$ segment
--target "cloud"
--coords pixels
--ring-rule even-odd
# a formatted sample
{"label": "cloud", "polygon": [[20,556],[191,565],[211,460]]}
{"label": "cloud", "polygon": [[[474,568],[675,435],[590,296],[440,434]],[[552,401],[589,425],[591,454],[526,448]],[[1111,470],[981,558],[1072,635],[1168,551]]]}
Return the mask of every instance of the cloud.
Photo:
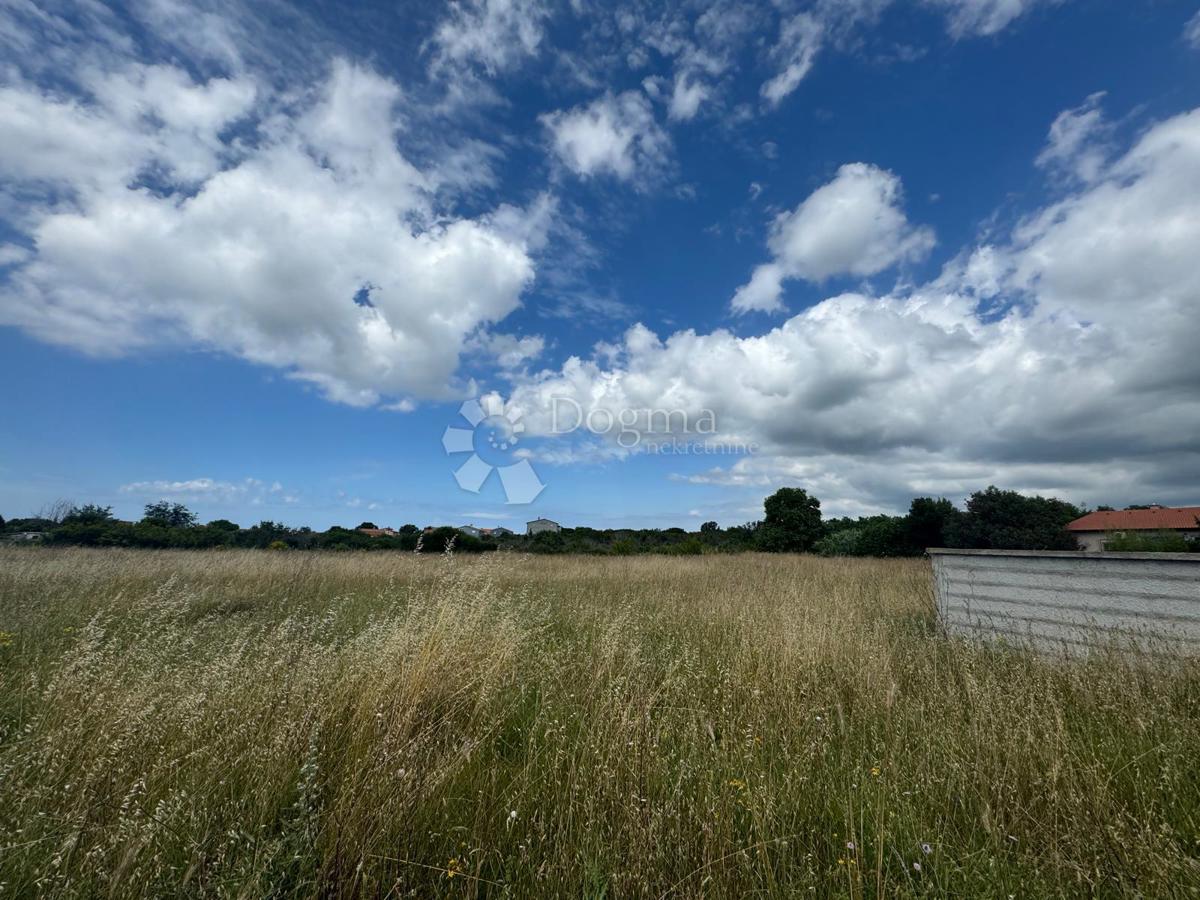
{"label": "cloud", "polygon": [[266,503],[292,504],[299,501],[299,497],[284,487],[278,480],[268,485],[259,479],[249,478],[234,482],[202,477],[183,480],[152,480],[135,482],[123,485],[119,489],[122,493],[131,494],[149,500],[169,499],[178,501],[185,500],[192,502],[242,502],[258,505]]}
{"label": "cloud", "polygon": [[992,35],[1002,30],[1037,4],[1040,0],[925,0],[930,4],[946,9],[948,29],[953,37]]}
{"label": "cloud", "polygon": [[545,348],[545,339],[538,335],[520,337],[510,334],[492,333],[480,340],[476,346],[498,366],[503,370],[511,370],[516,369],[541,356]]}
{"label": "cloud", "polygon": [[[761,86],[760,93],[769,106],[775,107],[796,90],[811,71],[818,57],[827,46],[844,49],[856,47],[858,35],[864,27],[874,25],[893,4],[893,0],[816,0],[806,10],[783,17],[778,38],[768,54],[776,73]],[[1035,5],[1040,0],[925,0],[926,5],[945,11],[948,31],[955,38],[992,35],[1002,30]]]}
{"label": "cloud", "polygon": [[575,173],[586,178],[601,175],[610,175],[625,181],[650,178],[662,171],[666,165],[670,148],[670,139],[656,122],[649,100],[640,92],[628,91],[619,95],[607,93],[586,105],[542,115],[539,120],[550,133],[552,148],[562,163]]}
{"label": "cloud", "polygon": [[783,308],[780,299],[783,278],[800,278],[817,283],[835,275],[871,276],[902,262],[923,259],[936,243],[932,229],[910,225],[902,208],[903,193],[900,179],[890,172],[864,163],[843,164],[832,181],[816,190],[793,211],[780,214],[772,224],[767,244],[774,257],[771,263],[756,268],[750,282],[738,289],[731,304],[735,311],[761,310],[772,311]]}
{"label": "cloud", "polygon": [[1107,92],[1092,93],[1079,107],[1061,112],[1050,127],[1046,146],[1035,160],[1040,167],[1067,174],[1084,182],[1093,181],[1100,173],[1107,159],[1108,149],[1104,141],[1110,129],[1104,119],[1101,103]]}
{"label": "cloud", "polygon": [[540,0],[467,0],[452,3],[448,13],[436,29],[430,43],[434,47],[433,70],[445,72],[478,66],[491,75],[510,71],[526,58],[534,56],[538,51],[544,35],[544,26],[550,12]]}
{"label": "cloud", "polygon": [[1193,48],[1200,49],[1200,11],[1196,12],[1185,26],[1184,33],[1184,40]]}
{"label": "cloud", "polygon": [[779,65],[778,73],[762,85],[761,94],[771,105],[777,105],[787,96],[794,91],[811,69],[826,35],[826,26],[820,19],[808,12],[801,12],[786,20],[781,27],[779,40],[770,53]]}
{"label": "cloud", "polygon": [[674,121],[686,121],[695,117],[709,94],[709,88],[699,81],[692,81],[685,75],[681,73],[676,75],[672,94],[669,105],[669,117]]}
{"label": "cloud", "polygon": [[[0,324],[15,325],[40,339],[97,355],[119,355],[143,348],[178,345],[214,350],[287,372],[338,401],[365,406],[399,396],[431,399],[451,392],[463,345],[517,308],[534,277],[533,257],[542,209],[503,208],[468,219],[445,213],[439,201],[444,175],[436,168],[420,170],[397,147],[406,127],[402,92],[394,82],[367,68],[338,59],[320,82],[279,95],[249,75],[197,80],[179,68],[122,62],[116,69],[82,71],[75,93],[52,92],[19,79],[0,88],[0,124],[9,138],[0,145],[0,189],[21,199],[16,225],[35,253],[11,268],[0,288]],[[370,303],[354,302],[367,285]]]}
{"label": "cloud", "polygon": [[707,334],[684,329],[662,338],[640,324],[592,359],[574,358],[523,383],[514,396],[532,435],[549,433],[548,413],[556,396],[608,410],[680,409],[695,417],[712,409],[720,441],[758,442],[763,453],[698,477],[753,489],[776,483],[808,484],[843,509],[896,509],[915,493],[958,494],[995,482],[1092,502],[1134,502],[1140,497],[1199,500],[1200,359],[1195,352],[1195,311],[1200,303],[1200,273],[1194,261],[1200,237],[1200,109],[1160,122],[1073,193],[1023,219],[1005,242],[965,250],[932,282],[880,296],[852,292],[828,298],[763,334],[742,337],[721,329]]}
{"label": "cloud", "polygon": [[755,311],[768,312],[775,312],[783,310],[782,297],[784,273],[782,266],[776,263],[768,263],[756,267],[749,282],[737,289],[731,302],[731,306],[734,311],[740,313]]}

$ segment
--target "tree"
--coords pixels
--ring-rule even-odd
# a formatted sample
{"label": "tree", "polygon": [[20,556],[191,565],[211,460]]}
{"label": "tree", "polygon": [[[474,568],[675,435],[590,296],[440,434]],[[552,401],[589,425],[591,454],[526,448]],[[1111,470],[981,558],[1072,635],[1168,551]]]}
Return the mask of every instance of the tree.
{"label": "tree", "polygon": [[948,532],[961,514],[950,501],[944,498],[919,497],[912,501],[906,521],[907,541],[917,554],[931,547],[948,547]]}
{"label": "tree", "polygon": [[4,528],[6,523],[4,518],[1,514],[0,517],[0,529]]}
{"label": "tree", "polygon": [[977,549],[1070,550],[1076,549],[1075,539],[1064,527],[1082,513],[1073,505],[1057,498],[1031,497],[990,486],[986,490],[973,493],[967,503],[967,511],[957,518],[948,536],[950,546]]}
{"label": "tree", "polygon": [[879,515],[860,520],[858,546],[859,555],[877,557],[898,557],[910,555],[912,551],[907,539],[907,522],[905,518],[885,515]]}
{"label": "tree", "polygon": [[814,545],[813,551],[822,556],[861,556],[860,547],[861,530],[857,528],[843,528],[827,534]]}
{"label": "tree", "polygon": [[375,523],[368,521],[364,521],[357,526],[357,529],[369,529],[374,530],[378,528]]}
{"label": "tree", "polygon": [[186,506],[180,503],[172,503],[166,500],[162,500],[145,506],[143,522],[149,524],[169,528],[188,528],[196,525],[197,517]]}
{"label": "tree", "polygon": [[702,523],[699,530],[701,534],[714,534],[720,531],[717,521],[707,521]]}
{"label": "tree", "polygon": [[236,532],[240,530],[239,525],[227,519],[216,519],[208,523],[207,527],[218,531],[227,532]]}
{"label": "tree", "polygon": [[778,490],[764,501],[765,517],[760,536],[760,542],[763,549],[773,552],[807,552],[822,535],[820,501],[802,489],[785,487]]}
{"label": "tree", "polygon": [[86,504],[81,507],[75,507],[63,518],[62,524],[74,524],[95,525],[114,521],[110,506],[103,507],[93,504]]}
{"label": "tree", "polygon": [[54,524],[58,524],[62,523],[69,513],[75,509],[75,505],[72,501],[61,498],[43,506],[35,518],[41,519]]}

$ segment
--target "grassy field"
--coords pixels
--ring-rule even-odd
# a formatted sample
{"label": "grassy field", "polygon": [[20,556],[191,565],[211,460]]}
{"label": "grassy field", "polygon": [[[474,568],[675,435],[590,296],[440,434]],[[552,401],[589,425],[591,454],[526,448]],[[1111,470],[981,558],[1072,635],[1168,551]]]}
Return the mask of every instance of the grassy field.
{"label": "grassy field", "polygon": [[1200,665],[1178,662],[1148,667],[1111,659],[1066,663],[946,642],[934,630],[928,563],[771,556],[536,558],[241,552],[214,553],[0,549],[0,896],[503,896],[602,897],[851,896],[1198,896],[1200,882]]}

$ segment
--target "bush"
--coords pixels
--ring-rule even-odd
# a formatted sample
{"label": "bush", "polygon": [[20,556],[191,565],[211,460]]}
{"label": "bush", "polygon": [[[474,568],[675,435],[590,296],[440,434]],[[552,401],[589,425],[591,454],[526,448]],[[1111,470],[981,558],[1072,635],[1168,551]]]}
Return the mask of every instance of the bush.
{"label": "bush", "polygon": [[822,556],[830,557],[837,556],[860,556],[859,545],[861,531],[857,528],[847,528],[835,531],[818,541],[814,546],[813,551]]}
{"label": "bush", "polygon": [[1178,532],[1165,530],[1147,533],[1114,533],[1106,538],[1104,550],[1120,552],[1200,552],[1200,541],[1190,540]]}

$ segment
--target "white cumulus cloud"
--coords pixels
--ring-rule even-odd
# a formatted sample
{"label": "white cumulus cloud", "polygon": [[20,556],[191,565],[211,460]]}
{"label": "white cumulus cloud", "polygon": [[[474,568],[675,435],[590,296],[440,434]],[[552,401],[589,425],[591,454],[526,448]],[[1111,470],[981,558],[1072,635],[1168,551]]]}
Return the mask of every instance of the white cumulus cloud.
{"label": "white cumulus cloud", "polygon": [[[399,86],[367,68],[336,60],[324,81],[283,99],[246,76],[198,81],[177,67],[132,65],[81,75],[78,96],[63,96],[18,80],[0,88],[0,127],[11,138],[0,143],[0,189],[22,196],[19,224],[33,253],[10,269],[0,291],[0,323],[17,326],[41,339],[99,355],[117,355],[146,346],[191,345],[234,355],[308,381],[334,400],[368,405],[386,398],[446,396],[466,342],[516,309],[534,274],[530,232],[514,225],[527,216],[507,207],[471,219],[445,215],[438,208],[439,172],[420,170],[401,154],[397,142],[405,127]],[[244,133],[234,141],[225,132],[233,123]],[[355,301],[369,287],[369,303]]]}
{"label": "white cumulus cloud", "polygon": [[779,298],[784,278],[800,278],[817,283],[838,274],[871,276],[902,262],[922,259],[934,247],[935,239],[931,229],[910,224],[902,208],[903,194],[901,182],[895,174],[865,163],[843,164],[834,179],[816,190],[794,210],[779,215],[771,226],[768,244],[774,260],[756,269],[749,283],[738,290],[731,304],[736,311],[781,309]]}
{"label": "white cumulus cloud", "polygon": [[436,29],[431,41],[434,48],[434,69],[442,69],[465,66],[477,66],[494,75],[511,69],[524,59],[536,54],[542,41],[548,11],[542,0],[461,0],[450,4],[448,13]]}
{"label": "white cumulus cloud", "polygon": [[966,251],[930,283],[878,297],[852,292],[829,298],[759,336],[686,330],[662,337],[639,325],[591,359],[578,358],[526,381],[515,396],[532,434],[549,432],[548,413],[557,397],[608,410],[679,409],[696,421],[705,409],[714,411],[720,441],[761,444],[761,455],[693,477],[756,489],[776,483],[806,483],[843,511],[892,508],[917,493],[960,495],[991,482],[1062,494],[1082,502],[1121,502],[1191,491],[1200,476],[1200,357],[1195,352],[1196,312],[1200,307],[1200,272],[1194,260],[1200,236],[1200,109],[1158,123],[1076,192],[1024,219],[1006,242]]}
{"label": "white cumulus cloud", "polygon": [[586,177],[610,175],[622,180],[651,177],[666,165],[671,141],[655,120],[651,104],[643,93],[628,91],[618,95],[606,94],[587,104],[542,115],[541,121],[550,134],[553,150],[564,165],[577,174]]}

